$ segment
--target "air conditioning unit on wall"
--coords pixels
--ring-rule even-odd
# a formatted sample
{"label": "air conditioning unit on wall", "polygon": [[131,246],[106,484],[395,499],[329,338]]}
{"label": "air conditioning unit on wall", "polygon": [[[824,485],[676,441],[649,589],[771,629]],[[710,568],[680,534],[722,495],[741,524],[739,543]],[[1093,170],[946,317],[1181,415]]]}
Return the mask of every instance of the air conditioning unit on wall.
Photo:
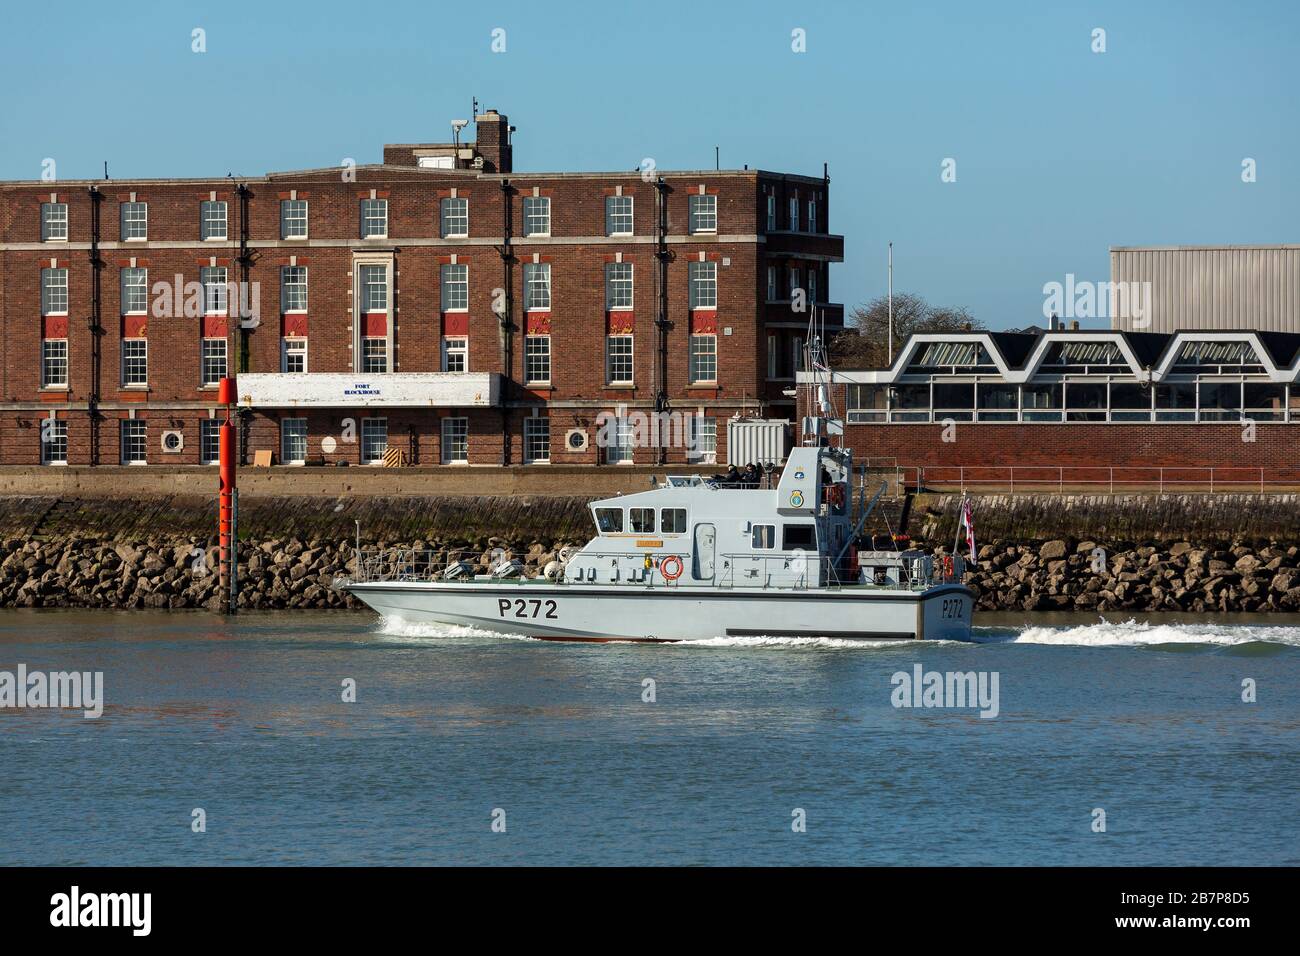
{"label": "air conditioning unit on wall", "polygon": [[177,430],[162,431],[161,438],[161,448],[164,453],[178,453],[182,451],[184,446],[184,437],[182,432]]}

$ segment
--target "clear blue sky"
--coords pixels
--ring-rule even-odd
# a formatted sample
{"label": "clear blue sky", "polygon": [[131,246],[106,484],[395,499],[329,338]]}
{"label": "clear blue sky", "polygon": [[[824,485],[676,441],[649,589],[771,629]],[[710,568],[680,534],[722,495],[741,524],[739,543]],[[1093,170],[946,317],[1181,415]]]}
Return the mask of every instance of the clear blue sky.
{"label": "clear blue sky", "polygon": [[[1107,278],[1109,245],[1299,242],[1300,184],[1300,2],[827,2],[420,2],[158,2],[6,4],[0,52],[5,94],[0,110],[0,179],[38,179],[43,158],[56,158],[60,178],[98,177],[104,158],[115,176],[208,176],[380,160],[381,143],[447,139],[450,119],[468,116],[473,95],[517,124],[515,160],[519,170],[632,169],[647,155],[661,168],[710,168],[717,143],[724,165],[818,174],[828,161],[832,178],[831,228],[846,236],[846,262],[831,271],[832,298],[852,306],[885,291],[886,242],[895,241],[895,289],[919,293],[937,304],[966,306],[994,329],[1040,321],[1044,282]],[[191,53],[193,28],[206,29],[207,53]],[[1257,160],[1257,183],[1241,182],[1241,161]],[[806,30],[807,53],[791,52],[791,30]],[[956,159],[957,182],[940,182],[940,163]],[[506,30],[506,53],[491,53],[491,31]],[[1106,29],[1106,53],[1091,52],[1091,32]]]}

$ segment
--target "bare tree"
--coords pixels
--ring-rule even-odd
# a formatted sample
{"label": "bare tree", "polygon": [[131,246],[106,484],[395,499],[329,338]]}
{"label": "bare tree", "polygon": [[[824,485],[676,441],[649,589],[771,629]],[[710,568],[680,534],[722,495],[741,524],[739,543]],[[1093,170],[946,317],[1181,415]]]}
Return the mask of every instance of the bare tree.
{"label": "bare tree", "polygon": [[[889,300],[887,296],[882,296],[865,305],[855,308],[849,318],[848,329],[832,338],[829,349],[830,362],[834,368],[882,368],[888,365]],[[918,294],[902,293],[893,297],[893,322],[895,354],[906,337],[914,333],[959,331],[985,329],[984,323],[972,316],[964,307],[953,308],[933,306]]]}

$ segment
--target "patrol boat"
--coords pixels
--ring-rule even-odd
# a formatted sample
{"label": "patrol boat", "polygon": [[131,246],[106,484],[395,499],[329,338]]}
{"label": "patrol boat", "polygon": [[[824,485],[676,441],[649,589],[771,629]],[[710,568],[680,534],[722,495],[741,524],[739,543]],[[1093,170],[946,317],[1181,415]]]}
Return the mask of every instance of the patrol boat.
{"label": "patrol boat", "polygon": [[763,487],[729,487],[696,475],[670,476],[653,490],[594,501],[590,506],[597,534],[586,546],[549,564],[540,577],[526,577],[519,561],[502,560],[485,575],[463,561],[445,565],[431,553],[407,549],[360,551],[354,576],[336,582],[391,622],[442,623],[552,640],[664,642],[732,637],[817,637],[866,640],[969,639],[974,594],[961,584],[964,569],[961,556],[938,558],[915,551],[857,550],[858,534],[885,486],[867,504],[862,490],[859,520],[851,520],[851,451],[819,444],[793,448],[778,478],[770,471]]}

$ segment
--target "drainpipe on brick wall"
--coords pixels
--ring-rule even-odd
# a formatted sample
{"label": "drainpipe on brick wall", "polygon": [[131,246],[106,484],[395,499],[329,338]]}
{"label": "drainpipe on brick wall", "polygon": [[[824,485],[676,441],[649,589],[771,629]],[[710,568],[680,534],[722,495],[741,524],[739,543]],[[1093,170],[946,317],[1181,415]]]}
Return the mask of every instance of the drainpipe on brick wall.
{"label": "drainpipe on brick wall", "polygon": [[249,205],[250,189],[241,182],[237,187],[240,211],[240,233],[238,262],[240,269],[240,314],[238,318],[237,345],[237,371],[242,374],[249,371],[249,346],[243,306],[246,301],[252,303],[250,280],[250,272],[253,259],[249,247]]}
{"label": "drainpipe on brick wall", "polygon": [[101,319],[101,274],[104,264],[99,251],[101,225],[100,210],[103,195],[97,186],[91,185],[88,189],[91,201],[91,242],[89,259],[91,270],[91,313],[87,322],[91,340],[90,387],[87,404],[90,443],[89,464],[94,466],[99,464],[100,452],[100,417],[99,408],[101,377],[101,349],[103,330]]}
{"label": "drainpipe on brick wall", "polygon": [[[669,188],[665,180],[661,176],[656,180],[657,218],[657,239],[655,256],[658,262],[658,293],[657,314],[655,322],[658,335],[658,357],[655,379],[655,412],[666,412],[669,406],[668,391],[668,266],[671,255],[668,245],[668,209],[667,205]],[[666,464],[666,448],[661,441],[656,448],[656,464]]]}
{"label": "drainpipe on brick wall", "polygon": [[509,401],[514,398],[513,379],[513,333],[515,329],[513,321],[513,268],[516,261],[512,245],[513,221],[513,200],[514,190],[508,179],[502,179],[501,186],[503,205],[503,240],[497,251],[501,258],[503,270],[503,300],[499,321],[503,376],[500,403],[502,441],[501,460],[503,465],[511,465],[511,443],[509,431]]}

